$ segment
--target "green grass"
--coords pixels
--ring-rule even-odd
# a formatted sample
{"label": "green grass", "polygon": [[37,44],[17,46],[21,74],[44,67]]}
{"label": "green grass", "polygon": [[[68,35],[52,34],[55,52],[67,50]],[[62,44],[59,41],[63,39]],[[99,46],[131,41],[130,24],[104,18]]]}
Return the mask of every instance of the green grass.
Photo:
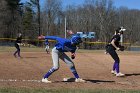
{"label": "green grass", "polygon": [[140,93],[140,90],[106,90],[92,89],[24,89],[10,88],[0,88],[0,93]]}

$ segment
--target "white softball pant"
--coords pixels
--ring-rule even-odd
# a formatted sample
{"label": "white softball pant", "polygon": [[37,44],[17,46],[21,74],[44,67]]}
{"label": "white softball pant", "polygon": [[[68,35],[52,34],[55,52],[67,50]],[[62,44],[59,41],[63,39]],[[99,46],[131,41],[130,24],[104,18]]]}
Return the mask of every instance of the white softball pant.
{"label": "white softball pant", "polygon": [[56,48],[55,46],[52,50],[52,54],[53,66],[54,69],[57,70],[59,69],[59,58],[64,61],[71,70],[72,72],[76,71],[75,68],[74,64],[70,58],[63,52],[59,52]]}
{"label": "white softball pant", "polygon": [[49,45],[46,45],[45,50],[49,50]]}

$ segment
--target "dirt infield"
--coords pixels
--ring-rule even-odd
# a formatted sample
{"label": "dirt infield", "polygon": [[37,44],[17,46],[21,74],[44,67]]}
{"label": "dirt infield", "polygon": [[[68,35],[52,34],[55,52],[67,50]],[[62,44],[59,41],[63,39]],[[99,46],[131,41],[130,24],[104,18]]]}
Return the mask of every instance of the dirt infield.
{"label": "dirt infield", "polygon": [[12,54],[12,52],[0,52],[0,87],[9,87],[30,88],[49,88],[47,89],[53,88],[57,89],[58,88],[65,88],[80,89],[78,88],[85,89],[140,89],[140,53],[138,52],[126,52],[120,53],[119,51],[119,55],[121,60],[121,72],[125,73],[126,75],[125,77],[121,78],[116,77],[111,74],[110,72],[112,68],[113,62],[112,58],[108,55],[104,55],[103,51],[99,51],[93,52],[86,51],[82,52],[78,52],[76,56],[78,56],[73,60],[77,69],[78,72],[81,78],[85,79],[88,82],[84,83],[66,82],[62,81],[64,77],[73,77],[69,69],[64,62],[60,61],[60,67],[58,71],[53,74],[50,78],[50,80],[54,82],[50,84],[41,83],[40,81],[45,73],[52,67],[51,55],[44,52],[22,52],[23,59],[14,58]]}

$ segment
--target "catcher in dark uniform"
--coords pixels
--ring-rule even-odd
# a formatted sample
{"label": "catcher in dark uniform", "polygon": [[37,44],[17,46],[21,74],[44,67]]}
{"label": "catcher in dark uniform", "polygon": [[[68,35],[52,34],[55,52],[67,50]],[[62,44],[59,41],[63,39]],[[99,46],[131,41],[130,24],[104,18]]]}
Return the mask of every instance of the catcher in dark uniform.
{"label": "catcher in dark uniform", "polygon": [[114,60],[115,61],[113,67],[113,71],[112,69],[111,73],[116,75],[118,77],[125,76],[125,74],[122,74],[120,71],[120,66],[119,68],[120,63],[120,59],[119,59],[118,55],[115,50],[122,51],[124,51],[124,46],[121,46],[120,43],[121,36],[123,33],[123,31],[127,30],[122,27],[121,27],[119,28],[115,31],[115,34],[112,38],[110,42],[106,47],[106,52],[109,53]]}

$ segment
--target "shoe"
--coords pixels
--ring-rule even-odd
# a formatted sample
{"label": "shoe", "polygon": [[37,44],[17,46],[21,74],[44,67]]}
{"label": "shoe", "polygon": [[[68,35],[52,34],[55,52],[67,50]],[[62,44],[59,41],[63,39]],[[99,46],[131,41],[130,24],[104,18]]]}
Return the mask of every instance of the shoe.
{"label": "shoe", "polygon": [[116,75],[118,73],[116,71],[112,70],[111,73]]}
{"label": "shoe", "polygon": [[44,78],[43,77],[42,82],[47,83],[53,83],[46,78]]}
{"label": "shoe", "polygon": [[75,82],[86,82],[86,81],[80,78],[76,78]]}
{"label": "shoe", "polygon": [[122,77],[126,75],[124,74],[123,74],[120,72],[115,75],[118,77]]}

